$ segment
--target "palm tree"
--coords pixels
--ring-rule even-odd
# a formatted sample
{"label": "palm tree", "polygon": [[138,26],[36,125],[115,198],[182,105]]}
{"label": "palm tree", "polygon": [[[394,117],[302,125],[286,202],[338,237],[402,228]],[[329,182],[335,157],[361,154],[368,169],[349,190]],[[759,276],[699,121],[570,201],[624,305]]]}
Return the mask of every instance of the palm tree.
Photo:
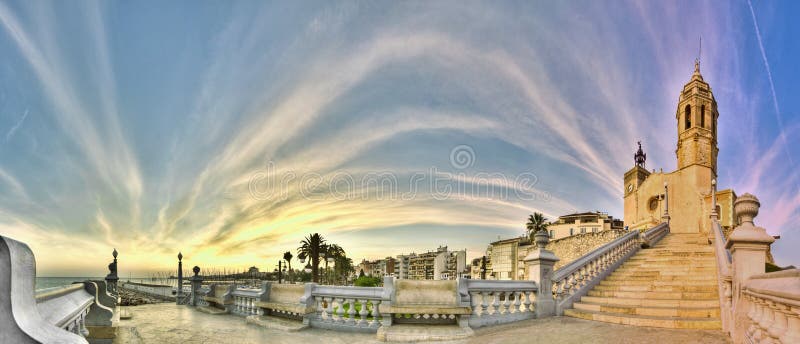
{"label": "palm tree", "polygon": [[546,230],[548,224],[547,220],[542,213],[537,212],[529,216],[528,221],[526,225],[527,231],[527,237],[532,239],[536,232],[542,230]]}
{"label": "palm tree", "polygon": [[298,254],[308,257],[311,261],[313,282],[318,283],[319,281],[319,276],[318,272],[320,257],[325,248],[325,239],[318,233],[314,233],[304,238],[300,243],[301,245],[298,249]]}

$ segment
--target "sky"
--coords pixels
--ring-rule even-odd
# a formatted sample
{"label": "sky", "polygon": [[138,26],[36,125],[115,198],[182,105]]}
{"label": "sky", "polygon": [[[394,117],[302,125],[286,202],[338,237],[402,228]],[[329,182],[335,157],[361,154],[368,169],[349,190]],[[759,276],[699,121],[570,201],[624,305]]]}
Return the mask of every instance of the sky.
{"label": "sky", "polygon": [[377,2],[331,1],[135,1],[0,1],[0,234],[25,242],[35,251],[40,276],[104,276],[114,247],[120,252],[120,275],[140,275],[174,269],[179,250],[186,266],[244,268],[253,265],[270,271],[284,251],[295,250],[303,236],[316,232],[342,246],[355,261],[435,249],[440,245],[467,250],[469,258],[480,256],[491,240],[522,235],[527,214],[540,211],[550,218],[577,211],[603,211],[622,218],[623,173],[632,167],[636,141],[642,141],[649,168],[676,169],[676,109],[679,91],[689,79],[699,55],[704,79],[711,85],[719,107],[719,187],[756,194],[762,204],[756,224],[781,237],[772,247],[778,265],[800,264],[800,193],[800,98],[794,80],[800,80],[799,3],[795,1],[496,1]]}

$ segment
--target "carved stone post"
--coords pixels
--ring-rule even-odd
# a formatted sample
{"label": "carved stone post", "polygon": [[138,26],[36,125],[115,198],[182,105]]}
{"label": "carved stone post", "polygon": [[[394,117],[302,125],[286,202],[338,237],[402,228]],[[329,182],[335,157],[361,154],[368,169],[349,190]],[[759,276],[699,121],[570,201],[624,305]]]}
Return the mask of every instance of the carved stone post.
{"label": "carved stone post", "polygon": [[535,235],[536,248],[524,259],[527,267],[530,279],[537,283],[538,287],[537,295],[535,301],[535,313],[537,318],[541,317],[552,316],[556,314],[556,308],[555,301],[552,294],[552,287],[553,265],[559,260],[554,253],[545,249],[546,246],[549,241],[549,236],[545,230],[540,230]]}
{"label": "carved stone post", "polygon": [[201,286],[203,281],[201,276],[199,276],[200,269],[197,265],[192,268],[194,275],[190,278],[191,288],[191,300],[190,302],[191,306],[197,306],[197,301],[199,297],[198,293],[199,293]]}
{"label": "carved stone post", "polygon": [[183,284],[182,263],[182,257],[183,257],[181,252],[179,252],[178,257],[179,261],[178,268],[178,272],[177,274],[178,280],[176,298],[176,303],[180,304],[180,303],[183,298]]}
{"label": "carved stone post", "polygon": [[662,216],[662,222],[666,222],[668,225],[670,221],[670,216],[668,212],[668,186],[667,182],[664,182],[664,194],[665,198],[664,203],[664,212]]}
{"label": "carved stone post", "polygon": [[757,216],[760,204],[757,198],[749,193],[745,193],[734,202],[734,210],[741,224],[731,233],[726,244],[732,255],[732,276],[734,320],[733,328],[736,333],[731,337],[736,338],[743,338],[743,326],[746,316],[742,310],[745,302],[741,294],[742,285],[753,275],[765,273],[766,253],[775,239],[766,233],[765,229],[754,225],[753,218]]}
{"label": "carved stone post", "polygon": [[115,248],[112,253],[113,258],[113,262],[108,266],[110,272],[105,279],[107,283],[108,292],[115,296],[118,295],[117,290],[117,283],[118,279],[117,268],[117,259],[118,253]]}

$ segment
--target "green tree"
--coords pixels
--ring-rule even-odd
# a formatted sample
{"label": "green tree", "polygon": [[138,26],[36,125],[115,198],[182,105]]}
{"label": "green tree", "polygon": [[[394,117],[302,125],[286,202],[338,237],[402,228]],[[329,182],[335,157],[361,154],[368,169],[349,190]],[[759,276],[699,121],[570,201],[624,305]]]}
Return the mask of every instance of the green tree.
{"label": "green tree", "polygon": [[[336,244],[329,244],[325,246],[324,250],[325,254],[325,266],[326,278],[330,277],[329,276],[329,269],[328,262],[332,259],[335,263],[339,258],[345,257],[345,253],[344,249],[340,246]],[[329,283],[331,281],[326,281]]]}
{"label": "green tree", "polygon": [[526,224],[527,233],[527,237],[532,239],[536,232],[542,230],[546,230],[548,224],[547,220],[542,213],[536,212],[528,217],[528,221]]}
{"label": "green tree", "polygon": [[312,276],[313,282],[318,283],[319,281],[319,269],[320,257],[326,247],[324,238],[318,233],[314,233],[309,235],[302,240],[298,249],[298,254],[307,257],[311,260]]}

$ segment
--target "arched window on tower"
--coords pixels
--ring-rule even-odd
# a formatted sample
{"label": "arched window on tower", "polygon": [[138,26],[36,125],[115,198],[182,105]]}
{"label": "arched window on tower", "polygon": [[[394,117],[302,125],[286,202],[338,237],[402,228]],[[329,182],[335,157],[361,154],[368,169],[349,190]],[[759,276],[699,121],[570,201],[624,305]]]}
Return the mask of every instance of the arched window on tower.
{"label": "arched window on tower", "polygon": [[685,130],[688,130],[691,126],[691,109],[690,105],[686,105],[685,110],[684,118],[685,120]]}
{"label": "arched window on tower", "polygon": [[701,105],[700,120],[700,125],[701,127],[705,128],[705,105]]}

